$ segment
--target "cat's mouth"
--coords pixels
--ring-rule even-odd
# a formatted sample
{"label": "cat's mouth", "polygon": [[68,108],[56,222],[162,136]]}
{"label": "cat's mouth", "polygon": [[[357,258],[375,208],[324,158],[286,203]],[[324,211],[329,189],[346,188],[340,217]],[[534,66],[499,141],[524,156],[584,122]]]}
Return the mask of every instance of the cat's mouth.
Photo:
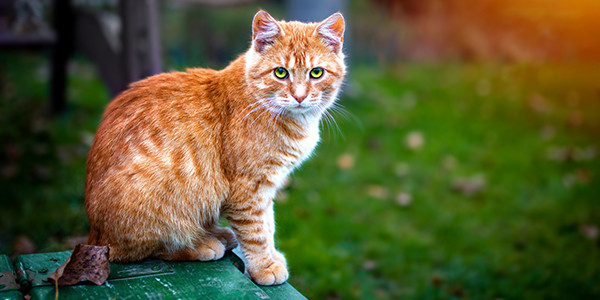
{"label": "cat's mouth", "polygon": [[295,115],[299,115],[315,113],[319,112],[320,108],[319,101],[316,99],[310,98],[312,99],[306,99],[299,103],[295,101],[288,99],[277,99],[274,104],[275,104],[273,108],[277,111],[284,111],[288,114]]}
{"label": "cat's mouth", "polygon": [[286,109],[289,112],[293,114],[304,114],[308,113],[313,112],[317,109],[316,108],[315,106],[310,106],[302,105],[300,102],[299,104],[291,106],[287,106]]}

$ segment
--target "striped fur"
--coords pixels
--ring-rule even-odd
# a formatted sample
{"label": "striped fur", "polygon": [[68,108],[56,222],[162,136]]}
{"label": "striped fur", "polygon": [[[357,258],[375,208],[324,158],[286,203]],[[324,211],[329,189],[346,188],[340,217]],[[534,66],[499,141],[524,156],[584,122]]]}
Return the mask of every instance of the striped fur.
{"label": "striped fur", "polygon": [[[89,245],[110,245],[112,262],[130,262],[152,257],[174,260],[212,260],[222,258],[224,251],[240,244],[245,256],[249,274],[257,283],[266,285],[279,284],[288,279],[285,257],[276,250],[273,237],[275,229],[273,210],[273,198],[290,172],[310,156],[319,140],[319,120],[336,99],[345,71],[341,47],[344,23],[340,14],[335,14],[319,24],[276,21],[264,11],[259,11],[253,20],[253,43],[249,50],[223,70],[196,69],[160,74],[135,83],[107,106],[88,157],[85,199],[90,225]],[[290,73],[286,80],[275,78],[273,69],[284,66]],[[309,78],[310,69],[321,67],[326,73],[319,79]],[[233,230],[217,227],[220,217],[225,217]]]}

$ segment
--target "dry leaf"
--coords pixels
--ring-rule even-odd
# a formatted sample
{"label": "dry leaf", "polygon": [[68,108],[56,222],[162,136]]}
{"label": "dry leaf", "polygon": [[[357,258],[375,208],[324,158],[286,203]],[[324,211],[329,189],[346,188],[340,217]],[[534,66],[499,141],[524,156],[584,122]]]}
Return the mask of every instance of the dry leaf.
{"label": "dry leaf", "polygon": [[348,170],[353,168],[355,160],[353,155],[346,153],[344,154],[343,154],[338,158],[337,163],[338,167],[342,170]]}
{"label": "dry leaf", "polygon": [[413,131],[408,134],[405,139],[405,143],[407,147],[413,150],[418,150],[422,148],[424,144],[424,137],[422,133],[418,131]]}
{"label": "dry leaf", "polygon": [[457,286],[449,290],[450,293],[455,296],[460,298],[468,296],[467,295],[467,294],[463,287],[459,286]]}
{"label": "dry leaf", "polygon": [[366,260],[363,264],[363,268],[366,270],[373,270],[377,265],[375,261],[370,260]]}
{"label": "dry leaf", "polygon": [[400,192],[396,197],[396,203],[401,206],[407,206],[411,204],[412,202],[412,198],[411,194],[404,192]]}
{"label": "dry leaf", "polygon": [[578,162],[583,162],[590,161],[594,160],[594,159],[596,155],[596,148],[593,146],[587,146],[589,147],[581,148],[575,148],[574,151],[573,155],[573,159]]}
{"label": "dry leaf", "polygon": [[548,147],[547,154],[548,159],[559,162],[565,162],[573,159],[573,150],[567,147],[558,147],[554,146],[549,148]]}
{"label": "dry leaf", "polygon": [[431,280],[432,286],[433,284],[436,288],[440,288],[444,281],[442,277],[438,276],[434,276]]}
{"label": "dry leaf", "polygon": [[484,177],[480,175],[477,175],[472,177],[459,179],[454,181],[452,185],[455,190],[466,196],[471,196],[485,190],[486,186],[486,181]]}
{"label": "dry leaf", "polygon": [[570,188],[577,184],[580,185],[585,185],[589,183],[592,177],[592,174],[589,170],[582,168],[575,170],[575,172],[566,174],[563,179],[563,183],[565,187]]}
{"label": "dry leaf", "polygon": [[101,285],[107,280],[110,271],[109,266],[109,246],[95,246],[80,244],[75,247],[72,254],[53,274],[48,277],[48,280],[59,285],[73,285],[85,281],[89,281],[97,285]]}
{"label": "dry leaf", "polygon": [[599,232],[597,227],[593,225],[581,225],[580,227],[580,231],[582,235],[591,240],[594,240],[598,238]]}
{"label": "dry leaf", "polygon": [[370,185],[367,189],[367,194],[375,198],[381,199],[385,199],[387,198],[389,193],[387,189],[385,187],[381,186],[374,185]]}

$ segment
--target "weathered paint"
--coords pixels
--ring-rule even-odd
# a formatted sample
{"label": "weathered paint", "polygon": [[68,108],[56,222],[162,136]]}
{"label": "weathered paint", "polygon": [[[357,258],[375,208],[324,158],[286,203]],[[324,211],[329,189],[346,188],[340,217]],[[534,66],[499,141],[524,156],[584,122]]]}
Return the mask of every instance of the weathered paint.
{"label": "weathered paint", "polygon": [[8,256],[4,255],[0,255],[0,300],[23,299],[23,295],[18,291],[19,287],[20,287],[17,281],[17,277],[12,264]]}
{"label": "weathered paint", "polygon": [[[149,260],[134,264],[110,264],[111,273],[106,283],[99,286],[88,284],[83,284],[59,287],[59,298],[64,299],[113,299],[116,295],[118,299],[296,299],[307,299],[287,283],[272,287],[259,286],[253,283],[242,271],[244,267],[243,261],[233,252],[227,252],[223,259],[211,262],[168,262],[160,260]],[[70,251],[46,253],[19,256],[15,261],[19,273],[24,275],[20,282],[26,282],[32,288],[28,291],[32,299],[54,299],[55,293],[54,287],[46,280],[49,275],[69,257]]]}

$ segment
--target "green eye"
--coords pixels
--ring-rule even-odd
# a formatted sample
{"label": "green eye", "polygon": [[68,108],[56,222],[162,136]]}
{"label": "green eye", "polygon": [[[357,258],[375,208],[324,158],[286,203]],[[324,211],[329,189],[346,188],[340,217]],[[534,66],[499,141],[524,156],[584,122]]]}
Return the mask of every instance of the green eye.
{"label": "green eye", "polygon": [[281,67],[279,67],[274,69],[274,74],[277,78],[282,79],[286,79],[288,76],[288,72],[285,68]]}
{"label": "green eye", "polygon": [[323,75],[324,71],[322,68],[318,67],[317,68],[313,68],[310,72],[310,77],[314,79],[318,79],[319,78]]}

